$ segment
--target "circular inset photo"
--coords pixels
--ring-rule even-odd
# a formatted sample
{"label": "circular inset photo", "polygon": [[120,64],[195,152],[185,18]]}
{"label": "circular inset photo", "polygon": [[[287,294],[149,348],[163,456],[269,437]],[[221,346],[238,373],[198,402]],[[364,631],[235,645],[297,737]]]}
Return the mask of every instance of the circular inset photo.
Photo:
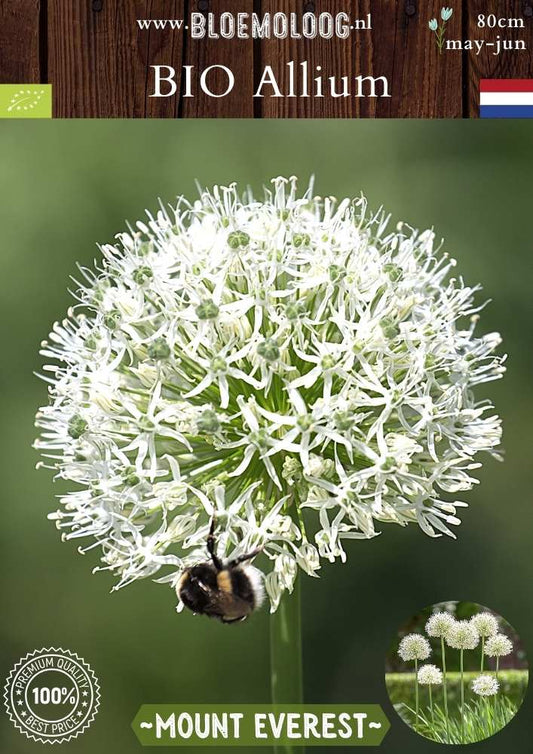
{"label": "circular inset photo", "polygon": [[437,742],[447,744],[466,744],[481,741],[494,735],[513,719],[521,705],[528,686],[528,663],[520,637],[509,623],[495,612],[476,603],[452,601],[433,605],[422,610],[402,626],[392,644],[386,658],[386,685],[390,700],[401,719],[420,735]]}

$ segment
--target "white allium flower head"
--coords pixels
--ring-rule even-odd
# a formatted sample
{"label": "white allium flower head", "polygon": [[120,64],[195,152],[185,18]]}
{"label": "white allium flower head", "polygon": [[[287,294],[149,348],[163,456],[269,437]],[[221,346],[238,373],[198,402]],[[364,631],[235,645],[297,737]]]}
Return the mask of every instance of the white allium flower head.
{"label": "white allium flower head", "polygon": [[493,636],[498,633],[498,620],[494,615],[488,612],[482,612],[475,615],[471,618],[471,622],[476,628],[480,636],[485,638]]}
{"label": "white allium flower head", "polygon": [[476,648],[480,640],[479,634],[475,626],[468,620],[455,621],[445,637],[446,641],[450,647],[457,649],[470,650]]}
{"label": "white allium flower head", "polygon": [[494,657],[500,657],[508,655],[513,651],[513,645],[510,639],[503,634],[496,634],[488,639],[483,650],[487,656]]}
{"label": "white allium flower head", "polygon": [[483,696],[492,696],[497,694],[499,689],[499,681],[493,676],[486,673],[475,678],[472,682],[472,691],[478,695]]}
{"label": "white allium flower head", "polygon": [[420,634],[416,634],[409,634],[402,638],[399,644],[398,653],[401,658],[405,661],[424,660],[430,656],[431,652],[431,647],[427,639]]}
{"label": "white allium flower head", "polygon": [[443,673],[438,667],[432,664],[424,664],[418,671],[418,682],[423,685],[441,685],[443,681]]}
{"label": "white allium flower head", "polygon": [[[60,496],[60,510],[53,516],[66,539],[83,539],[102,550],[102,567],[118,574],[118,587],[162,571],[162,579],[175,587],[182,569],[205,558],[210,517],[217,513],[220,553],[234,557],[262,544],[267,564],[266,589],[275,608],[284,589],[291,590],[298,567],[313,575],[324,560],[345,559],[344,541],[376,536],[376,522],[417,523],[429,535],[452,534],[461,500],[452,504],[442,497],[471,489],[480,452],[494,453],[501,436],[500,422],[487,400],[475,400],[476,385],[502,376],[502,359],[493,354],[501,339],[496,333],[476,335],[476,288],[448,275],[456,263],[435,248],[433,231],[418,232],[404,225],[390,231],[385,213],[368,214],[365,199],[316,198],[309,189],[299,197],[296,179],[277,178],[262,200],[239,194],[235,185],[205,191],[192,203],[181,197],[173,208],[163,207],[101,248],[102,260],[94,271],[81,267],[77,302],[63,321],[56,323],[41,353],[51,363],[44,367],[50,386],[50,401],[37,415],[44,464],[75,488]],[[314,542],[308,540],[302,521],[302,508],[314,512],[318,526]]]}
{"label": "white allium flower head", "polygon": [[455,622],[455,619],[452,614],[445,611],[433,613],[426,623],[425,630],[428,635],[434,637],[445,637],[453,626]]}

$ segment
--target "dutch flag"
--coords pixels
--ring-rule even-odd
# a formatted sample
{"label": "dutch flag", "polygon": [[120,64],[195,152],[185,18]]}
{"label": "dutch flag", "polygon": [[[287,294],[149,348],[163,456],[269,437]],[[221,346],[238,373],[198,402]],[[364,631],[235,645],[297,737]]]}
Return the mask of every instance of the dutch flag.
{"label": "dutch flag", "polygon": [[480,84],[480,118],[533,118],[533,79],[481,79]]}

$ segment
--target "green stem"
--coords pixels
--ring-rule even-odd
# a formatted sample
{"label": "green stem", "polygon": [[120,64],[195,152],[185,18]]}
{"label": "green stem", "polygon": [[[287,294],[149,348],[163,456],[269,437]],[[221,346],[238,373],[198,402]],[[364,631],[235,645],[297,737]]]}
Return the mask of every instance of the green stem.
{"label": "green stem", "polygon": [[415,731],[418,727],[419,715],[419,695],[418,672],[418,661],[419,660],[415,659]]}
{"label": "green stem", "polygon": [[446,743],[449,743],[450,738],[449,729],[448,709],[447,688],[447,680],[446,657],[444,637],[441,635],[441,650],[442,658],[443,680],[444,709],[445,713],[446,723],[446,736],[447,738]]}
{"label": "green stem", "polygon": [[[498,696],[499,692],[495,695],[494,706],[494,713],[495,721],[494,719],[496,730],[499,730],[499,709]],[[496,660],[496,671],[495,673],[497,682],[499,683],[499,658],[497,655]]]}
{"label": "green stem", "polygon": [[437,41],[439,50],[439,54],[442,54],[443,45],[444,41],[445,26],[445,22],[443,22],[436,33],[437,35]]}
{"label": "green stem", "polygon": [[429,691],[430,711],[432,723],[433,727],[434,725],[434,716],[433,703],[432,690],[432,686],[433,685],[429,684]]}
{"label": "green stem", "polygon": [[464,715],[464,669],[463,654],[464,650],[462,648],[460,651],[460,675],[461,697],[461,743],[464,743],[464,734],[465,730]]}
{"label": "green stem", "polygon": [[[292,594],[284,594],[276,612],[271,615],[270,630],[271,691],[273,704],[301,704],[303,700],[301,624],[300,599],[300,577],[297,576]],[[275,754],[305,754],[305,750],[300,747],[296,748],[291,745],[274,747]]]}
{"label": "green stem", "polygon": [[481,659],[480,672],[483,673],[484,665],[484,654],[485,638],[483,635],[481,638]]}

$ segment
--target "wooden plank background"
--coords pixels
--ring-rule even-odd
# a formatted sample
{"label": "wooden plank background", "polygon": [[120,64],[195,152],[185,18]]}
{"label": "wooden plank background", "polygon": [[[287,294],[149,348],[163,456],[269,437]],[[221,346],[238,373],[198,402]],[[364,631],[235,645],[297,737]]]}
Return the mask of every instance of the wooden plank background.
{"label": "wooden plank background", "polygon": [[[331,118],[381,117],[388,118],[453,118],[478,116],[479,78],[533,78],[533,0],[453,0],[425,2],[416,0],[235,0],[7,0],[0,0],[0,83],[53,83],[55,117],[142,118],[146,117]],[[185,18],[194,11],[218,14],[224,11],[253,13],[280,12],[346,12],[355,18],[372,14],[373,30],[354,33],[348,39],[192,40],[183,30],[139,30],[136,19]],[[252,98],[264,65],[271,65],[281,85],[286,85],[290,60],[297,65],[307,59],[312,72],[321,65],[323,76],[385,75],[389,80],[392,98]],[[450,50],[440,55],[427,23],[432,16],[438,17],[443,3],[455,10],[447,26],[448,39],[525,39],[527,51],[505,51],[496,57],[488,47],[480,53]],[[184,97],[183,65],[191,65],[200,70],[215,63],[231,67],[238,84],[228,97],[213,98],[201,93],[194,76],[193,97]],[[177,96],[160,99],[149,97],[153,82],[149,65],[166,64],[176,68]],[[477,24],[479,13],[524,19],[525,29],[480,29]],[[223,78],[216,75],[210,80],[215,87],[224,85]]]}

